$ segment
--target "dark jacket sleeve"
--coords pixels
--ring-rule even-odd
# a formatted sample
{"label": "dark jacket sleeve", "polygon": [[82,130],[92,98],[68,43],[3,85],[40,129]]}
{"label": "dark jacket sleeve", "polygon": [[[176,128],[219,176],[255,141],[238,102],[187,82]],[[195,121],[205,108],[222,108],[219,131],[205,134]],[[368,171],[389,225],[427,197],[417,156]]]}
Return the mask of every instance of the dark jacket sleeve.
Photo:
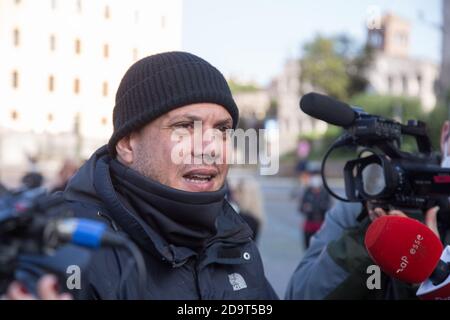
{"label": "dark jacket sleeve", "polygon": [[[324,299],[331,293],[350,275],[351,271],[344,267],[343,263],[335,260],[336,256],[329,251],[334,252],[334,247],[349,249],[351,248],[344,244],[348,241],[352,242],[344,231],[350,228],[355,228],[358,224],[357,218],[363,207],[359,204],[338,202],[327,214],[324,222],[320,230],[312,237],[310,246],[306,252],[302,260],[292,276],[285,296],[286,299]],[[345,256],[344,251],[339,254]]]}
{"label": "dark jacket sleeve", "polygon": [[272,300],[279,300],[279,298],[269,281],[265,277],[266,288],[267,298],[265,299]]}
{"label": "dark jacket sleeve", "polygon": [[106,248],[93,252],[90,265],[85,274],[87,284],[84,289],[84,296],[86,299],[101,300],[113,300],[120,299],[120,290],[121,268],[116,257],[117,253],[114,249]]}
{"label": "dark jacket sleeve", "polygon": [[344,231],[342,235],[338,240],[330,242],[327,248],[328,253],[335,263],[347,273],[346,278],[324,298],[329,299],[368,299],[373,297],[373,294],[382,293],[377,291],[370,291],[367,287],[367,280],[368,276],[367,271],[368,266],[375,264],[367,253],[364,244],[364,238],[367,227],[369,223],[368,218],[357,226]]}

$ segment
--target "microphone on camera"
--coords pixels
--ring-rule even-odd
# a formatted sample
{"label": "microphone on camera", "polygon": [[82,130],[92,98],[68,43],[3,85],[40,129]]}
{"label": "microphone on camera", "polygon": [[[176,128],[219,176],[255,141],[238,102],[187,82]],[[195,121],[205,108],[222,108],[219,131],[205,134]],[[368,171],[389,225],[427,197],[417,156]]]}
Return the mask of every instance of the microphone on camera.
{"label": "microphone on camera", "polygon": [[351,106],[328,96],[312,92],[303,96],[300,101],[300,109],[305,113],[312,117],[326,122],[330,124],[343,127],[347,127],[353,124],[356,118],[357,114],[352,108]]}

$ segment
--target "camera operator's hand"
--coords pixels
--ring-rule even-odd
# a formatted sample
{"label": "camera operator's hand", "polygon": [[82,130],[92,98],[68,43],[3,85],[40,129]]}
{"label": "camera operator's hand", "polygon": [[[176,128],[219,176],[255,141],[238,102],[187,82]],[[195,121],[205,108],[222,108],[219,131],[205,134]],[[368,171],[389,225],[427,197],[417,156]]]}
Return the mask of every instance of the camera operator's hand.
{"label": "camera operator's hand", "polygon": [[71,294],[67,293],[59,293],[58,286],[58,282],[56,277],[52,275],[45,275],[39,280],[38,285],[38,297],[36,297],[27,291],[27,289],[20,283],[16,281],[11,283],[6,294],[3,298],[7,300],[34,300],[38,299],[47,300],[72,300],[73,298]]}
{"label": "camera operator's hand", "polygon": [[[438,231],[437,224],[437,214],[439,210],[438,206],[428,209],[425,215],[425,223],[438,237],[440,236]],[[368,211],[371,221],[373,221],[377,218],[386,215],[393,215],[407,217],[407,215],[401,211],[399,210],[392,210],[387,213],[382,208],[378,208],[370,209],[368,206]]]}
{"label": "camera operator's hand", "polygon": [[425,215],[425,223],[439,238],[440,236],[437,224],[437,214],[440,209],[438,206],[437,206],[428,210]]}
{"label": "camera operator's hand", "polygon": [[386,211],[381,208],[372,208],[374,209],[368,208],[369,219],[370,217],[371,221],[373,221],[378,218],[385,215],[390,215],[406,217],[408,216],[400,210],[392,210],[387,213],[386,212]]}

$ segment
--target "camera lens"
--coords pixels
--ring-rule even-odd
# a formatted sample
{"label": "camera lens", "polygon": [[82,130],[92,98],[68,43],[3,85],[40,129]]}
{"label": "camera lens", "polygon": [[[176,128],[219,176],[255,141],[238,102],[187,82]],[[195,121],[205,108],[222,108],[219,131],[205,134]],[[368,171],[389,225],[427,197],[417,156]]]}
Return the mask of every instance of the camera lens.
{"label": "camera lens", "polygon": [[376,163],[371,163],[364,167],[362,171],[362,179],[363,189],[366,194],[370,196],[375,196],[381,193],[385,189],[386,185],[383,168],[380,164]]}

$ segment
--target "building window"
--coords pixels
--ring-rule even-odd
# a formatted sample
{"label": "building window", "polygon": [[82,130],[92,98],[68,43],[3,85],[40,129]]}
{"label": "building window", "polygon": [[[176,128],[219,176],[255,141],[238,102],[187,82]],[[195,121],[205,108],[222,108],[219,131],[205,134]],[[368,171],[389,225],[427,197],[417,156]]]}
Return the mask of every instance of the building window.
{"label": "building window", "polygon": [[395,40],[399,46],[406,46],[408,42],[408,38],[407,34],[406,34],[402,32],[398,32],[395,36]]}
{"label": "building window", "polygon": [[110,8],[109,6],[105,6],[104,11],[104,15],[105,19],[110,19]]}
{"label": "building window", "polygon": [[138,58],[138,50],[139,49],[135,48],[133,50],[133,59],[135,62]]}
{"label": "building window", "polygon": [[51,0],[51,7],[54,11],[56,9],[57,5],[57,1],[55,0]]}
{"label": "building window", "polygon": [[14,88],[18,88],[19,84],[19,75],[17,71],[15,69],[12,73],[12,87]]}
{"label": "building window", "polygon": [[104,58],[108,58],[109,56],[109,46],[108,44],[104,44],[103,47],[103,56]]}
{"label": "building window", "polygon": [[105,80],[105,82],[103,82],[102,89],[102,95],[105,97],[109,96],[108,95],[108,84]]}
{"label": "building window", "polygon": [[15,0],[15,4],[17,4],[17,5],[21,3],[21,0]]}
{"label": "building window", "polygon": [[393,85],[393,78],[392,76],[388,76],[387,82],[388,84],[388,92],[392,94],[394,90]]}
{"label": "building window", "polygon": [[408,92],[408,80],[406,75],[403,75],[402,78],[402,90],[403,94],[407,94]]}
{"label": "building window", "polygon": [[80,92],[80,81],[77,77],[74,81],[74,92],[75,94],[79,94]]}
{"label": "building window", "polygon": [[55,51],[56,47],[56,39],[55,35],[51,34],[53,35],[50,35],[49,44],[50,42],[50,51]]}
{"label": "building window", "polygon": [[47,116],[47,119],[49,123],[53,122],[54,118],[53,114],[51,113],[50,112]]}
{"label": "building window", "polygon": [[139,11],[136,10],[134,13],[134,23],[137,24],[139,23]]}
{"label": "building window", "polygon": [[75,52],[76,54],[80,54],[81,52],[81,41],[78,39],[76,39],[75,42]]}
{"label": "building window", "polygon": [[161,16],[161,27],[163,30],[166,26],[166,18],[165,16]]}
{"label": "building window", "polygon": [[13,43],[15,47],[18,47],[20,43],[20,32],[18,28],[15,28],[13,31]]}
{"label": "building window", "polygon": [[48,79],[48,90],[51,92],[55,91],[54,90],[54,76],[52,75],[50,75]]}
{"label": "building window", "polygon": [[82,12],[82,2],[81,0],[77,0],[77,11],[80,15]]}
{"label": "building window", "polygon": [[18,120],[19,116],[18,112],[16,110],[12,110],[10,116],[11,114],[11,119],[14,121]]}
{"label": "building window", "polygon": [[371,30],[369,33],[369,43],[371,47],[379,49],[382,48],[383,42],[383,37],[379,30]]}
{"label": "building window", "polygon": [[420,93],[422,90],[422,76],[419,74],[418,73],[417,78],[418,92]]}
{"label": "building window", "polygon": [[285,128],[288,133],[290,128],[289,125],[290,124],[288,119],[285,119],[284,122]]}

